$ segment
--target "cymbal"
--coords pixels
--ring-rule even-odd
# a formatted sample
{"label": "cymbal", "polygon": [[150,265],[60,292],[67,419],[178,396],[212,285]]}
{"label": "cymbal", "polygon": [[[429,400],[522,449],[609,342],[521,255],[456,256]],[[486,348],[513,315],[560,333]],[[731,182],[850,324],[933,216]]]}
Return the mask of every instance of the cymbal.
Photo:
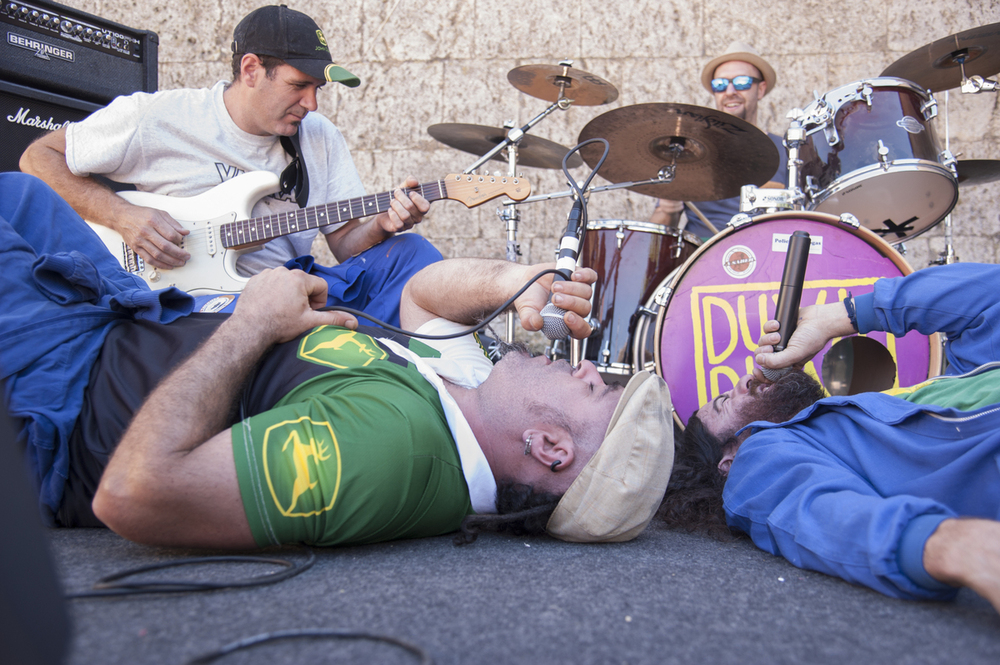
{"label": "cymbal", "polygon": [[984,184],[1000,180],[1000,160],[960,160],[957,162],[958,180],[959,185],[966,186],[971,185]]}
{"label": "cymbal", "polygon": [[[675,103],[647,103],[618,108],[591,120],[580,133],[579,142],[594,138],[605,138],[610,144],[608,157],[598,174],[613,183],[645,180],[656,177],[661,168],[671,163],[671,145],[683,149],[677,154],[675,177],[670,184],[637,185],[627,189],[656,197],[695,202],[722,199],[739,195],[742,186],[750,184],[761,186],[778,170],[780,159],[776,147],[764,132],[740,118],[714,109]],[[601,143],[592,143],[580,149],[584,159],[591,167],[596,166],[603,152]]]}
{"label": "cymbal", "polygon": [[1000,22],[964,31],[939,40],[911,52],[890,65],[882,72],[881,76],[906,79],[935,92],[960,87],[962,80],[962,70],[959,66],[964,58],[965,75],[969,77],[976,75],[987,77],[1000,72]]}
{"label": "cymbal", "polygon": [[589,106],[606,104],[615,101],[619,94],[617,88],[607,81],[595,75],[564,65],[526,65],[511,70],[507,76],[509,82],[517,89],[536,98],[551,102],[557,102],[563,89],[565,97],[572,100],[574,106]]}
{"label": "cymbal", "polygon": [[[432,137],[448,146],[477,155],[483,155],[505,140],[508,130],[481,125],[453,123],[431,125],[428,130]],[[570,149],[555,142],[530,135],[524,135],[518,144],[517,165],[539,168],[561,169],[563,157]],[[568,159],[567,166],[572,169],[581,166],[584,162],[577,152]],[[493,160],[506,162],[502,151],[493,156]]]}

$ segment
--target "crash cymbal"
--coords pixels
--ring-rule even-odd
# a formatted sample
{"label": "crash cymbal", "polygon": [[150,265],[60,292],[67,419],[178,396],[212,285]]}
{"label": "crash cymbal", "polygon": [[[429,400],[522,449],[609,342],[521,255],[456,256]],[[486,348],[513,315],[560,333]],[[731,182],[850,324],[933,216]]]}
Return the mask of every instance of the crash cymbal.
{"label": "crash cymbal", "polygon": [[589,106],[606,104],[615,101],[618,96],[618,90],[609,82],[595,75],[564,65],[526,65],[511,70],[507,76],[509,82],[517,89],[536,98],[551,102],[558,101],[562,90],[565,97],[572,100],[574,106]]}
{"label": "crash cymbal", "polygon": [[[428,130],[432,137],[448,146],[477,155],[484,155],[505,139],[508,133],[506,129],[471,124],[451,123],[431,125]],[[518,144],[517,165],[539,168],[561,169],[563,157],[570,150],[555,142],[525,134]],[[567,164],[569,168],[575,168],[582,165],[583,161],[578,153],[571,156]],[[492,160],[507,162],[501,150]]]}
{"label": "crash cymbal", "polygon": [[960,160],[957,162],[958,180],[959,185],[965,186],[983,184],[994,182],[1000,179],[1000,160]]}
{"label": "crash cymbal", "polygon": [[[671,163],[672,146],[679,146],[674,181],[668,184],[638,185],[628,189],[656,197],[695,202],[727,198],[739,195],[742,185],[762,185],[774,175],[779,165],[779,155],[775,146],[764,132],[740,118],[714,109],[676,103],[647,103],[618,108],[595,118],[583,128],[579,138],[580,142],[593,138],[605,138],[610,144],[608,157],[598,174],[614,183],[646,180],[655,177],[661,168]],[[601,143],[592,143],[580,149],[585,161],[592,167],[596,166],[603,152]]]}
{"label": "crash cymbal", "polygon": [[969,77],[976,75],[988,77],[1000,72],[1000,23],[994,23],[958,33],[934,42],[909,53],[893,63],[882,72],[881,76],[907,79],[934,92],[946,90],[960,86],[962,81],[962,71],[960,64],[964,61],[965,76]]}

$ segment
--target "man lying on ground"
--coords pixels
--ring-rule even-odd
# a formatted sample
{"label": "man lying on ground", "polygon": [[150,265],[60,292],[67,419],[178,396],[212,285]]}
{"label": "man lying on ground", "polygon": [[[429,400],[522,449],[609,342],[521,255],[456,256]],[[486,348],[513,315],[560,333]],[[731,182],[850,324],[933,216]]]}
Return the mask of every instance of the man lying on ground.
{"label": "man lying on ground", "polygon": [[[290,542],[331,545],[436,535],[455,531],[469,515],[494,512],[497,505],[548,503],[549,517],[540,523],[551,535],[575,541],[626,540],[638,534],[651,518],[666,486],[673,452],[666,386],[658,377],[640,374],[623,389],[605,385],[591,363],[576,366],[515,352],[493,365],[473,336],[426,343],[374,329],[363,331],[349,314],[317,311],[326,301],[326,281],[297,270],[267,270],[249,282],[232,315],[191,314],[192,297],[175,290],[150,292],[140,280],[120,269],[82,220],[41,181],[22,174],[0,174],[1,333],[8,342],[0,352],[6,404],[18,423],[40,491],[40,501],[56,525],[106,525],[129,539],[156,545],[242,548]],[[402,326],[432,334],[455,332],[497,307],[545,267],[471,258],[432,264],[407,284],[400,306]],[[574,336],[586,336],[593,271],[579,270],[565,283],[544,276],[513,303],[528,330],[541,328],[540,310],[551,295]]]}
{"label": "man lying on ground", "polygon": [[759,547],[804,568],[828,573],[898,598],[952,599],[961,585],[971,587],[1000,610],[1000,394],[1000,292],[1000,265],[955,264],[925,269],[905,277],[879,280],[871,294],[801,309],[799,323],[784,352],[772,352],[780,337],[776,320],[766,323],[755,362],[766,368],[801,367],[831,339],[879,329],[899,337],[910,331],[947,333],[948,375],[915,386],[887,392],[824,398],[821,386],[798,370],[770,383],[761,376],[746,376],[731,390],[702,407],[691,419],[678,448],[674,475],[660,512],[669,523],[690,528],[717,526],[722,523],[748,534]]}

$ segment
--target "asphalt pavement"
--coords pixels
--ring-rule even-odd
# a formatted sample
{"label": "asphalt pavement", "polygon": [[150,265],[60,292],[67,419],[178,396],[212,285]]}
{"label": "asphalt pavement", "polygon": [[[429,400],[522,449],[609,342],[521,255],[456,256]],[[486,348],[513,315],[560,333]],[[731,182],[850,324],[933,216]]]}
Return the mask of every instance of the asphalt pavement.
{"label": "asphalt pavement", "polygon": [[[185,593],[67,600],[72,627],[69,664],[182,664],[245,638],[282,631],[311,630],[382,636],[409,644],[411,651],[390,641],[340,638],[287,639],[230,654],[218,663],[420,663],[421,655],[435,663],[719,663],[936,663],[1000,663],[1000,615],[979,595],[964,589],[953,603],[899,601],[825,575],[802,571],[742,540],[722,543],[709,537],[673,531],[655,523],[635,541],[619,544],[570,544],[548,538],[487,534],[470,546],[457,547],[446,537],[316,551],[315,565],[298,575],[266,586]],[[97,579],[123,569],[204,554],[139,546],[102,529],[48,530],[59,579],[66,592],[87,591]],[[207,564],[152,574],[201,581],[228,581],[283,571],[272,563]],[[299,564],[308,561],[308,551],[286,547],[263,553]]]}

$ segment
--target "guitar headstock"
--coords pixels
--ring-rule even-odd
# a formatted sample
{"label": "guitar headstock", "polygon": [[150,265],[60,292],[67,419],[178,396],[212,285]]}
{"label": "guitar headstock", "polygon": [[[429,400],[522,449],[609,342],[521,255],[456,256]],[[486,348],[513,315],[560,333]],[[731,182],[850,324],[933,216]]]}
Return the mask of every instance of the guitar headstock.
{"label": "guitar headstock", "polygon": [[450,174],[443,179],[446,187],[446,198],[459,201],[471,208],[501,196],[506,196],[515,201],[522,201],[530,195],[531,188],[526,179],[519,177],[464,174]]}

